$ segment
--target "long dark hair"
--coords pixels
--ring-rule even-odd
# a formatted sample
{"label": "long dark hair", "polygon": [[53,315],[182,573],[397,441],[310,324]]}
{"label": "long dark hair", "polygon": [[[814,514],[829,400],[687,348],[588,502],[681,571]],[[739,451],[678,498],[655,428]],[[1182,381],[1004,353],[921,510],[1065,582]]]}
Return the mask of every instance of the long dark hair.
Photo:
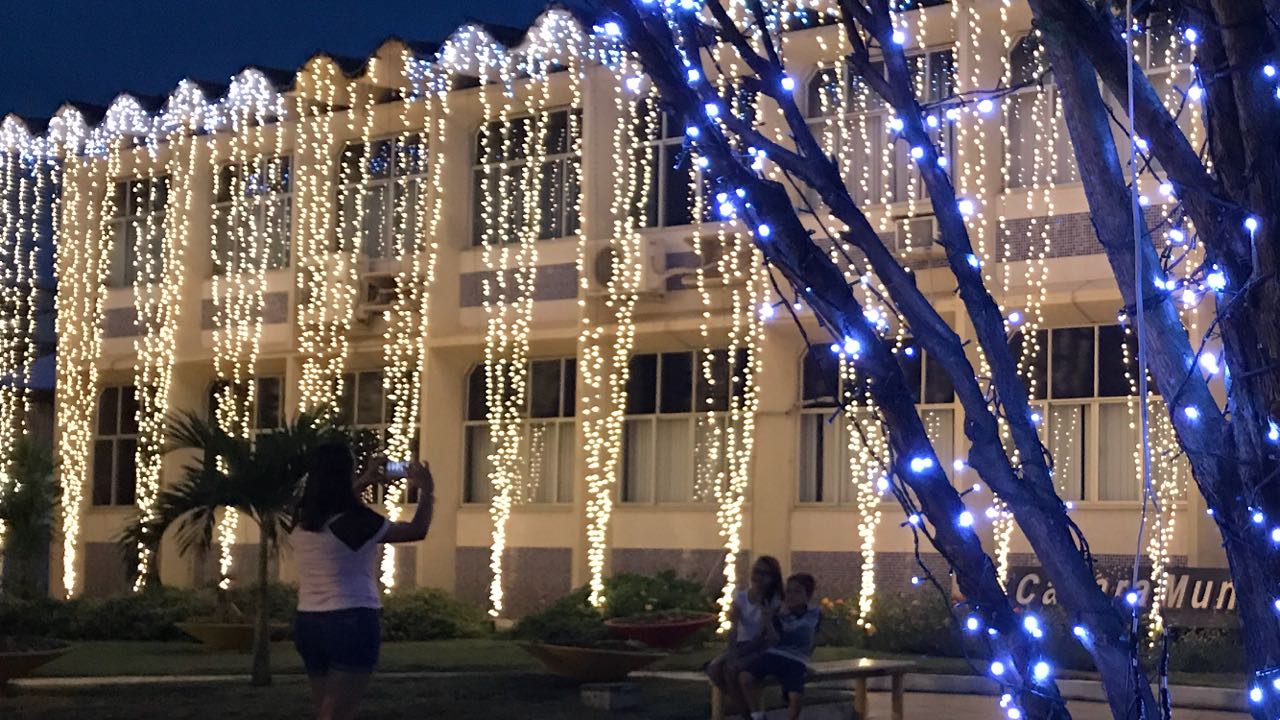
{"label": "long dark hair", "polygon": [[780,563],[776,557],[769,555],[760,555],[753,564],[753,568],[758,564],[769,576],[769,582],[764,592],[764,596],[759,599],[767,605],[775,599],[781,599],[784,591],[783,578]]}
{"label": "long dark hair", "polygon": [[307,472],[302,495],[294,514],[294,526],[313,533],[322,530],[330,518],[361,506],[354,489],[355,457],[348,444],[331,440],[317,446],[309,452],[306,461]]}

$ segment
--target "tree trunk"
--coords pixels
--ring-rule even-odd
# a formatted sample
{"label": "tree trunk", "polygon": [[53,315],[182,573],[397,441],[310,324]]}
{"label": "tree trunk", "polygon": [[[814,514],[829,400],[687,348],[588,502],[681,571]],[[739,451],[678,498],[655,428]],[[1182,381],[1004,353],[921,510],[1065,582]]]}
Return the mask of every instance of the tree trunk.
{"label": "tree trunk", "polygon": [[268,605],[269,554],[270,548],[266,531],[260,528],[260,538],[258,546],[258,556],[255,621],[252,674],[252,684],[256,686],[265,686],[271,684],[270,653],[270,611]]}

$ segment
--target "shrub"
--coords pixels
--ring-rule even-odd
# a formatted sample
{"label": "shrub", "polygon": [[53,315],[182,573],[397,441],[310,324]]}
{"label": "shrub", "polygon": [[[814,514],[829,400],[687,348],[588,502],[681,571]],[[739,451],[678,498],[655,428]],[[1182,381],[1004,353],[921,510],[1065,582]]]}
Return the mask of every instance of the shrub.
{"label": "shrub", "polygon": [[1173,631],[1169,655],[1169,667],[1170,671],[1193,672],[1204,672],[1210,668],[1215,672],[1247,673],[1247,665],[1243,650],[1243,643],[1238,628],[1199,628]]}
{"label": "shrub", "polygon": [[604,625],[604,618],[600,612],[588,604],[588,592],[583,588],[562,597],[543,611],[526,616],[519,621],[512,632],[515,638],[522,640],[557,645],[586,646],[592,647],[610,644],[613,638],[612,631]]}
{"label": "shrub", "polygon": [[[176,628],[175,623],[215,615],[218,608],[217,591],[210,589],[193,590],[164,587],[152,587],[138,593],[131,593],[105,598],[78,598],[66,601],[43,598],[31,600],[0,600],[0,635],[33,635],[71,640],[132,640],[145,641],[186,639],[186,635]],[[269,587],[271,617],[280,620],[290,619],[296,605],[296,589],[289,585],[274,584]],[[251,618],[256,601],[253,586],[229,591],[228,596],[246,618]]]}
{"label": "shrub", "polygon": [[[673,570],[664,570],[653,576],[628,573],[622,573],[605,580],[606,617],[611,618],[638,615],[649,612],[661,612],[679,610],[710,612],[715,609],[714,600],[711,594],[702,583],[691,579],[678,577]],[[583,593],[584,604],[586,598],[585,589],[579,589],[578,593]]]}
{"label": "shrub", "polygon": [[[296,586],[284,583],[269,583],[267,587],[267,598],[268,616],[274,620],[291,622],[296,611],[298,595]],[[258,599],[258,585],[255,583],[248,586],[234,587],[227,591],[227,597],[250,623],[255,616]]]}
{"label": "shrub", "polygon": [[423,589],[411,592],[392,594],[385,599],[382,615],[382,638],[387,641],[427,640],[481,637],[489,632],[489,624],[486,616],[481,610],[456,600],[443,591],[434,589]]}

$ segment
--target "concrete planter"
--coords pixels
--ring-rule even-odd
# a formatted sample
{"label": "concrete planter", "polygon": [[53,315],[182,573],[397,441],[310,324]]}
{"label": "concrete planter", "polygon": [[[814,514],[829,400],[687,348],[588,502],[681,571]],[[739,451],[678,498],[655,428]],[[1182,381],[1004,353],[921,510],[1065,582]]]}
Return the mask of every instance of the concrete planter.
{"label": "concrete planter", "polygon": [[605,683],[622,681],[630,672],[647,666],[665,657],[664,653],[627,651],[527,643],[522,643],[521,647],[546,667],[551,673],[585,683]]}
{"label": "concrete planter", "polygon": [[70,649],[69,644],[61,647],[43,650],[0,652],[0,686],[11,680],[27,676],[40,667],[66,654]]}
{"label": "concrete planter", "polygon": [[695,635],[699,630],[714,623],[717,617],[715,613],[707,613],[686,619],[652,623],[640,622],[630,618],[617,618],[608,620],[604,623],[619,637],[640,642],[649,647],[671,649],[678,647]]}
{"label": "concrete planter", "polygon": [[[253,648],[254,623],[234,623],[194,622],[179,623],[175,625],[188,635],[214,650],[249,652]],[[288,626],[284,624],[272,623],[270,627],[270,634],[274,637],[286,631]]]}

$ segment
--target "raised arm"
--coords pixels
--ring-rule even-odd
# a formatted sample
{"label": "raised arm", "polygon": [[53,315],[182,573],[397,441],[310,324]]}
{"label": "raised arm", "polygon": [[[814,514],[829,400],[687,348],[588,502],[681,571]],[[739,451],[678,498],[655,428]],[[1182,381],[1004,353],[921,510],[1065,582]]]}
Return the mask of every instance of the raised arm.
{"label": "raised arm", "polygon": [[415,462],[410,464],[406,474],[410,488],[416,488],[420,491],[414,516],[409,521],[392,522],[383,540],[386,543],[416,542],[424,538],[427,534],[432,520],[434,504],[434,481],[428,465]]}

